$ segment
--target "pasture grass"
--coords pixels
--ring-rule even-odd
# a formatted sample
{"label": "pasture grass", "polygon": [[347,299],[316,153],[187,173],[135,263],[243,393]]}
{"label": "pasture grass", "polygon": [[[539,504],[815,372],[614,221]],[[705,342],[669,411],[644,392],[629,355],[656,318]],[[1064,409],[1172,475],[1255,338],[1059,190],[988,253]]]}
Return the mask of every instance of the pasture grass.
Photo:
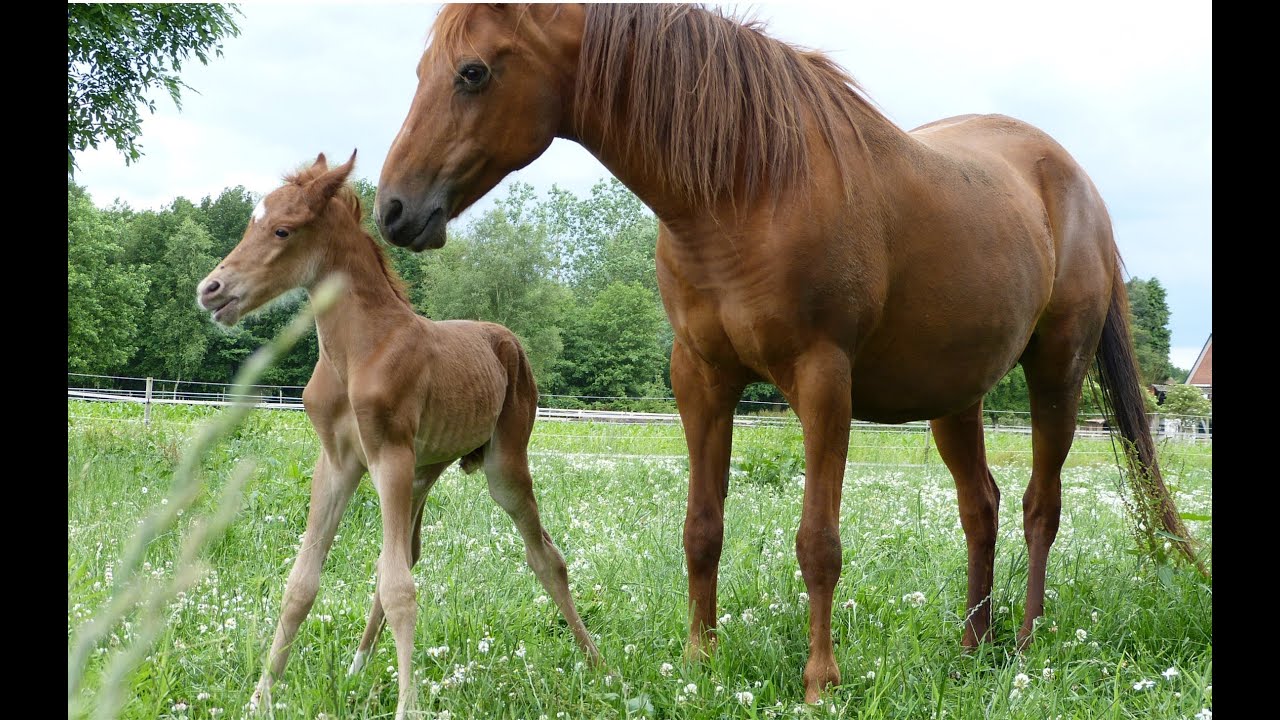
{"label": "pasture grass", "polygon": [[[1002,496],[993,606],[996,641],[969,655],[960,650],[967,562],[952,480],[923,434],[886,428],[853,432],[841,512],[844,567],[836,592],[833,631],[843,684],[827,693],[821,706],[804,706],[801,670],[807,657],[807,605],[793,550],[803,484],[799,427],[737,428],[719,585],[720,649],[706,663],[685,663],[687,583],[681,541],[687,478],[684,441],[677,426],[539,422],[535,427],[531,464],[544,524],[566,558],[574,598],[606,661],[606,669],[587,668],[566,626],[530,571],[516,529],[488,496],[484,477],[448,470],[428,500],[423,525],[423,558],[414,569],[419,605],[414,664],[422,717],[453,718],[1083,718],[1191,718],[1212,705],[1212,585],[1189,569],[1163,570],[1138,557],[1121,501],[1112,446],[1106,439],[1079,439],[1065,469],[1062,525],[1049,562],[1046,613],[1030,649],[1017,654],[1012,643],[1022,616],[1027,568],[1019,501],[1029,473],[1029,436],[988,435],[989,456]],[[206,498],[148,550],[145,574],[168,577],[190,515],[203,514],[239,458],[256,457],[259,469],[246,485],[240,516],[205,554],[212,571],[170,608],[169,624],[133,676],[121,718],[242,717],[271,639],[287,575],[305,527],[309,482],[318,446],[303,412],[257,411],[205,460]],[[68,634],[86,620],[109,598],[113,567],[140,520],[169,491],[174,466],[197,423],[213,410],[158,405],[147,428],[138,405],[68,402]],[[397,693],[393,644],[388,631],[362,674],[345,676],[369,608],[381,535],[377,495],[365,481],[350,504],[322,577],[319,595],[274,695],[274,718],[390,718]],[[1161,444],[1162,467],[1182,513],[1211,515],[1212,449],[1209,445]],[[93,693],[105,658],[133,638],[125,623],[91,656],[85,693]],[[1209,546],[1211,521],[1191,521],[1191,530]]]}

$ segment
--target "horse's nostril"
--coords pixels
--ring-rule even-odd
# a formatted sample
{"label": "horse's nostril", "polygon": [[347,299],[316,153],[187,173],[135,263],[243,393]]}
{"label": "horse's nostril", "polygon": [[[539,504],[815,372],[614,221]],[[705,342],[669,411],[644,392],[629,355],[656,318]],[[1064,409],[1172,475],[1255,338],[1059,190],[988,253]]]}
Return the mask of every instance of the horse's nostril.
{"label": "horse's nostril", "polygon": [[386,205],[381,219],[385,227],[389,228],[394,227],[402,214],[403,210],[403,205],[401,201],[393,198]]}
{"label": "horse's nostril", "polygon": [[221,283],[217,280],[211,280],[205,287],[203,292],[207,295],[217,292],[221,288]]}

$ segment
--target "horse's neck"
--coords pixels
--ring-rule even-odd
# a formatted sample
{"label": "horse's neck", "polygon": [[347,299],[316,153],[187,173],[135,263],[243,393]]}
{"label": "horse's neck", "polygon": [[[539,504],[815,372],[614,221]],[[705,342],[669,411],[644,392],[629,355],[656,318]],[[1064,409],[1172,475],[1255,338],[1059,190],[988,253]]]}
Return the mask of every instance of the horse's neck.
{"label": "horse's neck", "polygon": [[366,247],[359,237],[349,252],[330,259],[317,275],[319,280],[337,272],[345,276],[346,285],[341,297],[334,305],[316,318],[317,334],[321,351],[342,377],[346,377],[350,368],[376,349],[393,331],[418,322],[419,316],[397,295],[374,253],[378,252],[376,248]]}
{"label": "horse's neck", "polygon": [[[638,153],[629,157],[616,143],[611,146],[602,142],[602,134],[594,122],[589,120],[571,137],[590,152],[621,182],[649,207],[668,228],[713,226],[732,234],[733,217],[748,222],[753,210],[762,208],[761,201],[724,200],[716,210],[700,208],[681,192],[674,190],[662,176],[660,167],[656,173],[646,169]],[[842,148],[841,152],[858,153],[852,163],[847,163],[846,170],[849,174],[840,180],[856,194],[861,193],[867,201],[874,194],[879,194],[881,184],[879,175],[887,171],[893,174],[907,150],[917,150],[918,143],[896,126],[869,121],[866,125],[860,125],[857,131],[849,130],[850,147],[854,142],[874,150]],[[822,138],[815,135],[810,138],[810,151],[825,154],[830,152]],[[792,198],[808,197],[816,188],[792,188],[789,194]],[[823,181],[813,180],[818,190],[827,191]],[[835,161],[828,155],[817,161]]]}

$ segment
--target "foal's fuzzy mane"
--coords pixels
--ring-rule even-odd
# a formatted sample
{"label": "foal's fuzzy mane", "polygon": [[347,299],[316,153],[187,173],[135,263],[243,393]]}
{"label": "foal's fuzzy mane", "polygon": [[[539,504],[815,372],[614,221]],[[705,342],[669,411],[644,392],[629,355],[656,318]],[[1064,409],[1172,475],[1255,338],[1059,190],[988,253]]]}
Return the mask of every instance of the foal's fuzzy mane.
{"label": "foal's fuzzy mane", "polygon": [[[364,215],[362,203],[358,194],[350,183],[343,183],[330,200],[331,205],[334,203],[353,220],[357,230],[367,242],[377,260],[379,267],[396,296],[405,303],[411,305],[404,282],[391,266],[382,245],[365,230],[363,223]],[[284,179],[285,183],[304,188],[311,182],[328,172],[329,168],[317,164],[313,164],[286,175]]]}
{"label": "foal's fuzzy mane", "polygon": [[[852,129],[861,152],[869,152],[862,130],[869,125],[894,127],[866,96],[860,85],[827,54],[802,49],[763,34],[764,25],[692,4],[588,4],[574,97],[579,128],[588,112],[602,108],[604,143],[705,207],[730,195],[753,200],[767,188],[775,193],[807,180],[813,151],[804,132],[807,119],[815,123],[842,176],[849,177],[851,157],[837,140],[842,130]],[[432,28],[433,48],[468,48],[467,23],[481,5],[446,5]],[[528,9],[521,6],[519,23]]]}

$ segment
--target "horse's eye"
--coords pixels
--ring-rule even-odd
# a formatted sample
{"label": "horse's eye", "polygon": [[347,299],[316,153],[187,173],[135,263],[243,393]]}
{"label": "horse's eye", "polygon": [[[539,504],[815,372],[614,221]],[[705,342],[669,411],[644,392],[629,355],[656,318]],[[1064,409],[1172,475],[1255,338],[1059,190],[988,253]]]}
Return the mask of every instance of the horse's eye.
{"label": "horse's eye", "polygon": [[489,78],[489,69],[483,64],[472,63],[464,66],[458,71],[458,83],[466,89],[471,90],[479,89]]}
{"label": "horse's eye", "polygon": [[289,231],[283,228],[279,228],[275,230],[275,235],[280,238],[286,238],[290,235]]}

